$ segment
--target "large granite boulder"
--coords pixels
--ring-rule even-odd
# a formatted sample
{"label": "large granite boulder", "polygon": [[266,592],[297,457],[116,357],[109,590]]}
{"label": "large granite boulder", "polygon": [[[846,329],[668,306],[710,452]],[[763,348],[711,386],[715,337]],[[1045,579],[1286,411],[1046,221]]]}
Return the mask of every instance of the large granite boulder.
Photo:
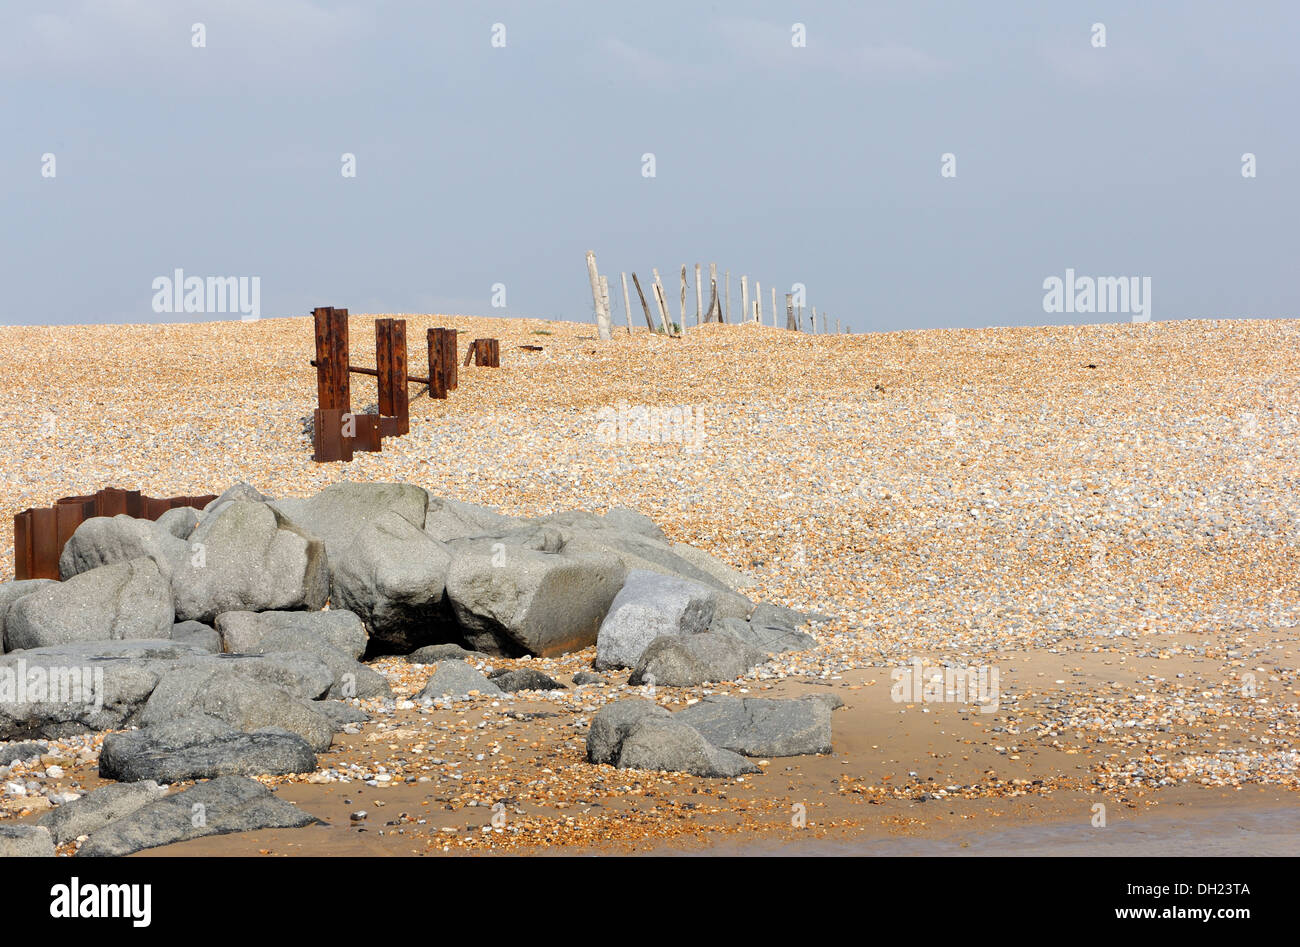
{"label": "large granite boulder", "polygon": [[[296,611],[270,611],[258,613],[243,611],[221,613],[216,620],[216,627],[221,636],[222,649],[228,653],[256,653],[264,638],[273,631],[298,632],[324,642],[334,650],[354,659],[360,659],[366,650],[368,637],[361,619],[354,613],[345,609],[335,608],[325,611],[310,612]],[[296,650],[281,647],[273,650]]]}
{"label": "large granite boulder", "polygon": [[197,667],[182,667],[163,674],[138,717],[139,725],[146,726],[165,723],[192,714],[207,714],[225,722],[240,731],[250,732],[268,727],[275,727],[300,735],[314,751],[323,752],[332,743],[333,727],[328,718],[279,686],[246,676],[234,668],[206,665]]}
{"label": "large granite boulder", "polygon": [[329,685],[323,696],[327,698],[357,698],[390,697],[392,693],[390,684],[384,675],[352,658],[348,652],[340,650],[331,639],[301,627],[281,627],[273,629],[262,637],[256,649],[260,653],[305,653],[322,662],[329,674]]}
{"label": "large granite boulder", "polygon": [[222,776],[196,785],[182,792],[169,795],[141,807],[93,832],[78,852],[78,856],[120,856],[159,846],[206,836],[273,828],[296,828],[319,822],[316,818],[277,797],[255,780],[241,776]]}
{"label": "large granite boulder", "polygon": [[648,715],[638,721],[622,742],[617,763],[619,769],[683,772],[702,777],[729,777],[758,772],[758,767],[734,752],[712,745],[697,731],[682,722],[675,716],[666,719]]}
{"label": "large granite boulder", "polygon": [[797,630],[791,623],[774,619],[754,619],[724,618],[715,620],[709,630],[713,635],[726,636],[768,655],[809,650],[817,645],[813,636]]}
{"label": "large granite boulder", "polygon": [[188,544],[154,521],[119,514],[111,517],[93,517],[81,522],[63,548],[59,562],[60,575],[64,580],[100,567],[143,557],[152,559],[165,579],[170,580],[174,564],[189,552]]}
{"label": "large granite boulder", "polygon": [[232,500],[207,513],[188,540],[191,552],[175,565],[172,581],[177,621],[195,620],[210,623],[222,612],[302,609],[313,612],[323,607],[330,591],[324,542],[289,523],[269,505],[248,500]]}
{"label": "large granite boulder", "polygon": [[0,583],[0,654],[12,649],[7,645],[6,624],[7,616],[13,605],[26,596],[38,590],[58,584],[54,579],[32,579]]}
{"label": "large granite boulder", "polygon": [[423,528],[428,535],[439,542],[488,535],[498,535],[519,525],[519,521],[484,507],[448,498],[437,497],[430,494],[427,498],[426,515]]}
{"label": "large granite boulder", "polygon": [[735,680],[766,659],[763,653],[736,638],[706,632],[698,634],[661,637],[651,643],[642,654],[629,680],[632,685],[650,684],[674,687],[689,687],[711,682]]}
{"label": "large granite boulder", "polygon": [[694,728],[713,744],[747,756],[776,757],[828,753],[832,751],[831,711],[843,702],[831,695],[818,695],[796,699],[752,698],[712,695],[674,714],[674,718]]}
{"label": "large granite boulder", "polygon": [[145,781],[106,785],[48,812],[38,820],[38,824],[48,829],[56,845],[63,845],[90,834],[152,802],[161,798],[166,792],[155,781]]}
{"label": "large granite boulder", "polygon": [[462,661],[456,660],[445,660],[438,663],[423,689],[416,696],[416,700],[433,700],[446,697],[457,698],[464,698],[476,695],[481,696],[500,695],[502,691],[480,672]]}
{"label": "large granite boulder", "polygon": [[586,743],[587,758],[592,764],[616,764],[624,739],[642,718],[652,716],[667,719],[670,715],[669,711],[648,700],[640,698],[629,698],[606,704],[594,717],[589,728]]}
{"label": "large granite boulder", "polygon": [[642,570],[628,572],[626,580],[599,627],[595,665],[598,670],[635,666],[651,643],[660,637],[696,634],[706,631],[713,619],[715,607],[714,590],[693,581]]}
{"label": "large granite boulder", "polygon": [[369,626],[376,651],[404,653],[455,634],[443,601],[451,557],[446,546],[395,511],[380,514],[363,526],[344,550],[332,557],[332,601],[336,607],[353,611]]}
{"label": "large granite boulder", "polygon": [[5,624],[5,633],[10,650],[49,647],[73,642],[168,638],[173,624],[172,598],[170,589],[153,559],[142,557],[96,568],[72,577],[64,582],[47,585],[21,597],[10,607]]}
{"label": "large granite boulder", "polygon": [[471,648],[493,654],[552,656],[584,648],[594,643],[602,620],[624,580],[624,567],[615,559],[583,555],[575,556],[508,544],[501,539],[449,541],[453,556],[447,578],[447,595],[464,640]]}
{"label": "large granite boulder", "polygon": [[428,498],[426,491],[416,485],[401,483],[363,483],[341,482],[330,485],[310,498],[275,501],[272,505],[302,530],[324,541],[332,567],[337,556],[341,558],[363,528],[388,513],[395,513],[419,529],[423,529]]}
{"label": "large granite boulder", "polygon": [[55,857],[55,852],[53,840],[48,829],[38,825],[14,825],[0,824],[0,859],[19,857]]}
{"label": "large granite boulder", "polygon": [[221,720],[206,715],[190,715],[139,730],[107,735],[104,741],[99,764],[100,777],[127,782],[150,780],[167,783],[229,775],[273,775],[314,772],[317,758],[302,736],[281,729],[267,728],[248,733],[239,732]]}

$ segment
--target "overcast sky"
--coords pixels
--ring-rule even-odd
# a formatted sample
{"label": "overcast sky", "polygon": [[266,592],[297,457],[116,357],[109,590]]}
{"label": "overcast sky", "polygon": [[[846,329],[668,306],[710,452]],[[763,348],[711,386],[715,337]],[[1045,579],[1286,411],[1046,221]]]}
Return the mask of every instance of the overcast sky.
{"label": "overcast sky", "polygon": [[[660,270],[675,310],[680,264],[715,261],[732,275],[732,310],[738,313],[741,273],[769,288],[806,284],[809,302],[857,331],[1128,320],[1129,315],[1045,313],[1044,281],[1054,275],[1150,277],[1153,319],[1296,316],[1300,161],[1300,6],[1294,3],[920,2],[331,2],[324,0],[40,0],[0,0],[0,324],[181,320],[153,310],[153,280],[181,268],[187,276],[260,277],[262,317],[305,314],[319,304],[362,312],[429,312],[590,319],[591,303],[584,253],[594,249],[623,319],[619,272]],[[1255,154],[1256,177],[1243,177],[1243,153]],[[943,154],[955,155],[956,177],[942,176]],[[496,283],[505,285],[507,307],[492,308]],[[343,176],[343,154],[355,155],[356,177]],[[505,48],[493,46],[494,24],[504,24]]]}

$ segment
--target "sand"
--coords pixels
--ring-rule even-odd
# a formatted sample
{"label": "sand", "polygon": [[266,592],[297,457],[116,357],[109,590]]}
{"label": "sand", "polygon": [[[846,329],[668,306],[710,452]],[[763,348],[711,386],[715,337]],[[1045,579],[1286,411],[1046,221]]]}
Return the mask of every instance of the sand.
{"label": "sand", "polygon": [[[784,656],[736,683],[653,694],[670,708],[708,692],[789,696],[832,689],[848,703],[835,715],[835,754],[768,761],[762,774],[734,782],[619,771],[582,762],[584,725],[606,700],[642,692],[622,682],[558,695],[474,701],[435,711],[363,703],[377,718],[322,757],[320,775],[264,780],[331,826],[199,840],[164,852],[225,853],[655,850],[755,842],[947,837],[1037,823],[1092,824],[1100,803],[1112,825],[1157,809],[1203,812],[1289,805],[1297,786],[1300,403],[1295,367],[1300,321],[1205,321],[810,337],[757,326],[706,326],[677,341],[636,333],[598,344],[591,327],[557,322],[407,315],[410,340],[437,324],[501,341],[501,369],[461,368],[461,387],[446,401],[412,400],[410,434],[348,464],[313,465],[302,425],[315,403],[310,321],[298,318],[182,326],[0,329],[0,424],[7,433],[0,488],[8,512],[113,485],[160,496],[214,491],[243,479],[274,495],[304,495],[336,480],[403,480],[513,514],[631,506],[655,518],[672,538],[700,546],[756,578],[751,596],[825,613],[814,652]],[[890,671],[914,659],[999,673],[997,711],[946,700],[892,701]],[[696,427],[660,443],[604,437],[601,409],[686,407]],[[41,785],[94,787],[94,739],[61,777]],[[415,692],[429,671],[394,659],[380,663],[402,698]],[[353,363],[371,364],[373,316],[351,319]],[[0,795],[0,817],[31,818],[45,800]],[[533,663],[567,683],[591,652]],[[12,575],[11,520],[0,522],[0,574]],[[370,380],[354,378],[354,406],[374,401]],[[364,785],[384,766],[392,788]],[[423,373],[423,355],[412,345],[412,372]]]}

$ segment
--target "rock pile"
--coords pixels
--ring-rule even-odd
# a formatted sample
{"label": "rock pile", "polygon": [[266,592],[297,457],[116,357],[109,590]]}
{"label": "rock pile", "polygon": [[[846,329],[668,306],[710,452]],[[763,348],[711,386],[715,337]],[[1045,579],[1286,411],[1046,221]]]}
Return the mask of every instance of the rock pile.
{"label": "rock pile", "polygon": [[[650,519],[631,511],[571,512],[524,520],[433,495],[413,484],[339,483],[307,499],[271,499],[244,483],[229,489],[203,510],[175,509],[154,522],[122,515],[88,519],[70,537],[59,560],[62,580],[0,583],[0,741],[55,739],[86,731],[124,731],[105,738],[99,766],[104,777],[140,785],[208,779],[185,793],[158,800],[136,794],[142,805],[127,812],[118,796],[93,794],[57,811],[80,826],[97,823],[81,853],[120,853],[155,837],[193,837],[177,817],[174,800],[193,793],[226,794],[233,819],[212,832],[267,819],[266,825],[290,824],[297,817],[243,784],[253,775],[311,772],[336,731],[355,722],[360,712],[340,699],[392,696],[387,680],[362,659],[392,653],[435,668],[417,699],[436,700],[565,687],[533,668],[497,671],[489,679],[460,658],[552,656],[596,645],[595,670],[631,669],[631,682],[682,687],[738,678],[776,652],[808,648],[814,640],[796,629],[805,616],[746,598],[747,577],[699,550],[669,540]],[[757,731],[719,711],[672,714],[628,709],[626,701],[607,708],[592,726],[593,758],[623,766],[676,769],[710,776],[754,771],[742,754],[776,755],[767,747],[829,746],[829,712],[806,708],[764,716],[737,710],[746,721],[762,718]],[[9,832],[0,848],[44,852],[50,840],[38,832]],[[48,827],[56,844],[71,830],[56,819]]]}

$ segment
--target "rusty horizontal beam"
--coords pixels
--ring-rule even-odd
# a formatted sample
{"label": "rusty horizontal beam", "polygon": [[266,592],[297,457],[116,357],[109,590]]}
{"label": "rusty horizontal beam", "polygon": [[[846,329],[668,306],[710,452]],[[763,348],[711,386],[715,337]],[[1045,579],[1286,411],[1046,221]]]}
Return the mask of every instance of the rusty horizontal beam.
{"label": "rusty horizontal beam", "polygon": [[[349,366],[348,371],[352,373],[362,374],[374,377],[378,377],[378,371],[375,369],[353,366]],[[430,384],[428,377],[409,375],[407,377],[408,382],[413,382],[426,385]],[[318,367],[318,361],[314,359],[310,360],[311,367]]]}

